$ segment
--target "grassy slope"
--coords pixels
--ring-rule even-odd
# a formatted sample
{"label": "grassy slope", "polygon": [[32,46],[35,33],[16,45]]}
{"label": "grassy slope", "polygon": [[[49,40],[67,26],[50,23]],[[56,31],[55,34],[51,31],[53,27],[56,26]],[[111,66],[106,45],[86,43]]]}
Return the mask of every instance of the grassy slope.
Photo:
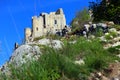
{"label": "grassy slope", "polygon": [[[48,47],[44,47],[43,53],[39,60],[37,61],[32,61],[28,63],[23,65],[22,67],[16,68],[12,64],[11,69],[12,74],[11,76],[7,76],[3,75],[0,77],[4,79],[3,80],[39,80],[69,80],[67,79],[74,80],[87,80],[87,78],[91,72],[97,71],[106,68],[109,63],[117,59],[119,59],[113,54],[112,54],[106,50],[104,50],[99,40],[97,39],[96,39],[89,41],[83,38],[76,38],[77,42],[75,44],[71,44],[66,40],[64,40],[64,44],[63,49],[58,50],[54,50],[54,49]],[[84,59],[85,63],[86,64],[81,65],[75,64],[74,61],[81,58]]]}

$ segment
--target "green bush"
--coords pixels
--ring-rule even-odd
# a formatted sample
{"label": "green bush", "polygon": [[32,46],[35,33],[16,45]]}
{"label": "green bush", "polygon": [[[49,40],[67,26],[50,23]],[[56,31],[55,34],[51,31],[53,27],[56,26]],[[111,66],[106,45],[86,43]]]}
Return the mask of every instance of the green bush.
{"label": "green bush", "polygon": [[105,55],[101,55],[101,53],[97,54],[92,54],[86,57],[85,60],[86,65],[89,69],[91,71],[100,70],[104,69],[107,65],[106,55],[105,57]]}
{"label": "green bush", "polygon": [[97,37],[100,37],[104,35],[103,30],[100,28],[98,28],[95,33],[96,38]]}
{"label": "green bush", "polygon": [[110,35],[114,37],[117,37],[117,32],[110,32]]}
{"label": "green bush", "polygon": [[113,54],[120,54],[120,50],[118,49],[120,49],[120,45],[118,46],[108,48],[108,51]]}
{"label": "green bush", "polygon": [[120,29],[120,25],[114,25],[114,29],[115,27],[118,32]]}
{"label": "green bush", "polygon": [[40,58],[40,62],[42,62],[43,63],[40,63],[44,65],[42,66],[48,70],[51,69],[51,70],[56,69],[56,72],[60,72],[58,73],[62,76],[68,76],[66,77],[77,79],[78,77],[79,72],[80,74],[80,67],[79,69],[80,66],[79,65],[75,65],[72,60],[71,60],[67,57],[62,55],[61,52],[56,51],[50,48],[49,50],[49,47],[47,51],[46,49],[46,54],[42,56],[41,60]]}
{"label": "green bush", "polygon": [[113,38],[111,36],[113,35],[109,34],[107,34],[109,35],[105,35],[105,39],[109,40]]}
{"label": "green bush", "polygon": [[111,38],[117,37],[117,33],[115,32],[110,32],[109,34],[105,35],[105,38],[108,40],[113,39]]}
{"label": "green bush", "polygon": [[99,41],[100,40],[93,39],[95,40],[90,40],[90,41],[84,38],[85,37],[81,37],[77,39],[75,44],[72,44],[68,42],[67,41],[65,46],[64,46],[62,51],[63,55],[64,55],[74,60],[75,60],[75,58],[79,56],[81,58],[85,57],[86,55],[91,53],[95,53],[99,51],[103,51],[103,48]]}

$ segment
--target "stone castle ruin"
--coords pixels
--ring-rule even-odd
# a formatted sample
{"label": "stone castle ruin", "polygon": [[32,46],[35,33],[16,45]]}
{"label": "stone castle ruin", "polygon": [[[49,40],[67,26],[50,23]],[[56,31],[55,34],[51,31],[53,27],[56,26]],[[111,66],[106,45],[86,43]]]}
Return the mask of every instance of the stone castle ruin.
{"label": "stone castle ruin", "polygon": [[25,41],[27,42],[31,41],[35,38],[46,35],[47,34],[54,34],[59,31],[60,33],[61,31],[61,30],[65,28],[66,24],[66,19],[63,11],[61,7],[60,9],[59,9],[55,12],[50,12],[49,14],[47,13],[41,13],[40,16],[33,16],[32,19],[32,29],[28,28],[25,29]]}

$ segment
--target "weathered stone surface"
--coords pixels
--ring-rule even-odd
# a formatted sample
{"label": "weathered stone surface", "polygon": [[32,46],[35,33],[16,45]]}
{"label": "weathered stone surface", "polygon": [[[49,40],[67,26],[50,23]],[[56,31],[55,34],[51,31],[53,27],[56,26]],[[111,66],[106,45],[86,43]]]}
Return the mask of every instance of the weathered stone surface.
{"label": "weathered stone surface", "polygon": [[[27,62],[27,60],[31,60],[31,59],[34,59],[36,55],[38,57],[40,56],[41,53],[40,48],[38,46],[31,46],[26,44],[26,45],[22,45],[20,47],[14,51],[12,56],[10,60],[10,63],[14,63],[15,65],[20,65]],[[26,60],[26,59],[28,59]]]}
{"label": "weathered stone surface", "polygon": [[66,25],[66,19],[63,11],[61,7],[60,9],[59,9],[55,12],[50,12],[50,14],[46,13],[41,13],[40,16],[36,17],[38,16],[33,16],[32,19],[32,29],[28,28],[25,29],[25,38],[26,42],[28,42],[32,39],[30,38],[36,38],[50,33],[53,34],[54,34],[58,31],[61,31]]}
{"label": "weathered stone surface", "polygon": [[56,49],[62,48],[63,43],[61,41],[57,40],[44,39],[42,39],[38,41],[38,44],[45,45],[52,47]]}
{"label": "weathered stone surface", "polygon": [[29,43],[22,45],[19,47],[14,51],[10,60],[10,62],[14,62],[16,65],[20,65],[21,64],[26,63],[27,60],[31,60],[31,59],[35,60],[39,58],[41,54],[41,51],[39,46],[37,45],[43,45],[55,48],[56,49],[62,48],[63,43],[61,41],[57,40],[43,39],[42,39],[37,42]]}

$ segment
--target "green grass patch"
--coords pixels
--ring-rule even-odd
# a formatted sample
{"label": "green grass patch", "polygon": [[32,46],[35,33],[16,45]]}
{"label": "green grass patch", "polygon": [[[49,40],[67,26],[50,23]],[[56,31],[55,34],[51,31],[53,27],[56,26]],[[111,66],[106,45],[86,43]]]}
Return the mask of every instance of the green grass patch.
{"label": "green grass patch", "polygon": [[[46,46],[42,46],[44,51],[43,52],[43,53],[39,59],[38,61],[32,61],[22,65],[21,67],[15,67],[12,63],[11,66],[11,76],[8,76],[2,75],[3,80],[61,80],[64,78],[66,78],[72,80],[87,80],[87,79],[91,72],[98,71],[102,70],[107,67],[109,63],[115,61],[113,60],[118,60],[118,59],[114,54],[110,54],[113,52],[108,50],[103,49],[103,47],[100,41],[97,39],[88,40],[82,37],[76,39],[76,43],[69,43],[69,40],[64,41],[64,45],[62,49],[58,50],[56,50],[52,48]],[[81,65],[73,63],[78,59],[80,59],[82,58],[85,62],[86,63]],[[41,48],[41,44],[39,47]],[[114,49],[113,51],[115,51]]]}

